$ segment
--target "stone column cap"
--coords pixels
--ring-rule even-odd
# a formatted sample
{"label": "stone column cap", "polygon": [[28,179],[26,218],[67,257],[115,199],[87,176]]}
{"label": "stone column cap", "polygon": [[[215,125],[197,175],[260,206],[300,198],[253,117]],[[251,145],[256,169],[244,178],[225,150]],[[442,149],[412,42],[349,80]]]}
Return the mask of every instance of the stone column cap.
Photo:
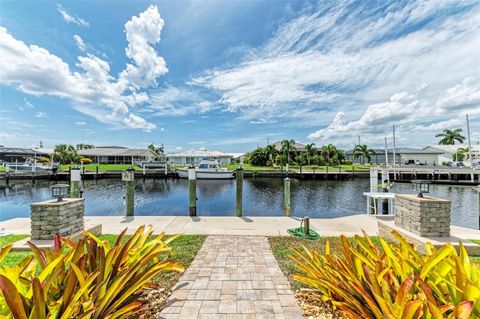
{"label": "stone column cap", "polygon": [[57,199],[53,199],[45,201],[34,203],[30,204],[31,207],[38,206],[60,206],[73,203],[79,202],[83,202],[84,200],[84,198],[63,198],[62,201],[59,202]]}
{"label": "stone column cap", "polygon": [[410,194],[395,194],[395,198],[405,199],[408,200],[420,203],[428,203],[432,204],[439,203],[443,204],[450,203],[452,201],[439,198],[427,196],[421,197],[416,196],[418,195]]}

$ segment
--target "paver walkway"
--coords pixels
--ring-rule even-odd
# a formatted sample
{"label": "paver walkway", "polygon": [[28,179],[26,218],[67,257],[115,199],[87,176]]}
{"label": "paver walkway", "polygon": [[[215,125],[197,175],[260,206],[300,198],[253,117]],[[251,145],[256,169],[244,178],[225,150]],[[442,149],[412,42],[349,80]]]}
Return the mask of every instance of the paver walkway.
{"label": "paver walkway", "polygon": [[280,269],[272,253],[266,237],[260,236],[209,236],[199,252],[176,286],[159,318],[166,319],[175,319],[186,318],[190,319],[223,318],[302,318],[302,312],[296,301],[288,281]]}

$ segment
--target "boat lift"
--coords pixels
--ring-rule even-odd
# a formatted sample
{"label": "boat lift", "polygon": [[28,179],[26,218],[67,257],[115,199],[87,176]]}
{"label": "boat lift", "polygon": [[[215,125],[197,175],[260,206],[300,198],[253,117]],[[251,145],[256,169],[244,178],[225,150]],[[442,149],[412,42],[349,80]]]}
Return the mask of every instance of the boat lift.
{"label": "boat lift", "polygon": [[[370,192],[364,192],[363,195],[367,197],[367,214],[372,215],[394,215],[394,206],[395,194],[389,192],[390,184],[389,173],[387,168],[383,168],[380,170],[376,168],[370,168]],[[379,184],[379,175],[381,175],[381,181]]]}

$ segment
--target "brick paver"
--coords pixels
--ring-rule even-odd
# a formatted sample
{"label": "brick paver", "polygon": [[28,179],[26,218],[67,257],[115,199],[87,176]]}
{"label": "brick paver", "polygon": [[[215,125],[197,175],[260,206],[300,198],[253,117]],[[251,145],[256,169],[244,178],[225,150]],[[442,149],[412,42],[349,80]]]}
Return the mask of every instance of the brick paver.
{"label": "brick paver", "polygon": [[288,281],[280,269],[272,253],[266,238],[261,236],[209,236],[193,261],[173,290],[172,295],[168,298],[166,306],[159,318],[164,319],[196,319],[218,318],[222,319],[239,318],[273,318],[277,319],[303,318],[302,313],[294,297]]}

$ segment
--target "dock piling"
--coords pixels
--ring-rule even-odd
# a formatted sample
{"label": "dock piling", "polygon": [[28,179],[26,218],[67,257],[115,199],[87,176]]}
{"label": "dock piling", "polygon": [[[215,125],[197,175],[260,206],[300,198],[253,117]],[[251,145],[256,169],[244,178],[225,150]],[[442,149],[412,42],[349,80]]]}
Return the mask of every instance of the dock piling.
{"label": "dock piling", "polygon": [[134,194],[135,190],[134,173],[135,172],[133,168],[129,167],[128,169],[124,171],[122,175],[122,180],[127,183],[126,184],[126,194],[125,198],[126,214],[127,217],[130,217],[134,216]]}
{"label": "dock piling", "polygon": [[193,217],[194,216],[196,216],[196,199],[197,201],[196,194],[196,174],[195,167],[191,165],[188,169],[188,174],[189,194],[189,215]]}
{"label": "dock piling", "polygon": [[291,210],[290,191],[290,178],[286,177],[284,180],[284,198],[285,212],[285,216],[290,217],[291,217]]}
{"label": "dock piling", "polygon": [[236,170],[236,215],[241,218],[243,211],[243,168],[239,165]]}
{"label": "dock piling", "polygon": [[80,173],[80,168],[76,167],[74,168],[70,168],[70,197],[73,198],[80,198],[80,182],[81,178]]}

